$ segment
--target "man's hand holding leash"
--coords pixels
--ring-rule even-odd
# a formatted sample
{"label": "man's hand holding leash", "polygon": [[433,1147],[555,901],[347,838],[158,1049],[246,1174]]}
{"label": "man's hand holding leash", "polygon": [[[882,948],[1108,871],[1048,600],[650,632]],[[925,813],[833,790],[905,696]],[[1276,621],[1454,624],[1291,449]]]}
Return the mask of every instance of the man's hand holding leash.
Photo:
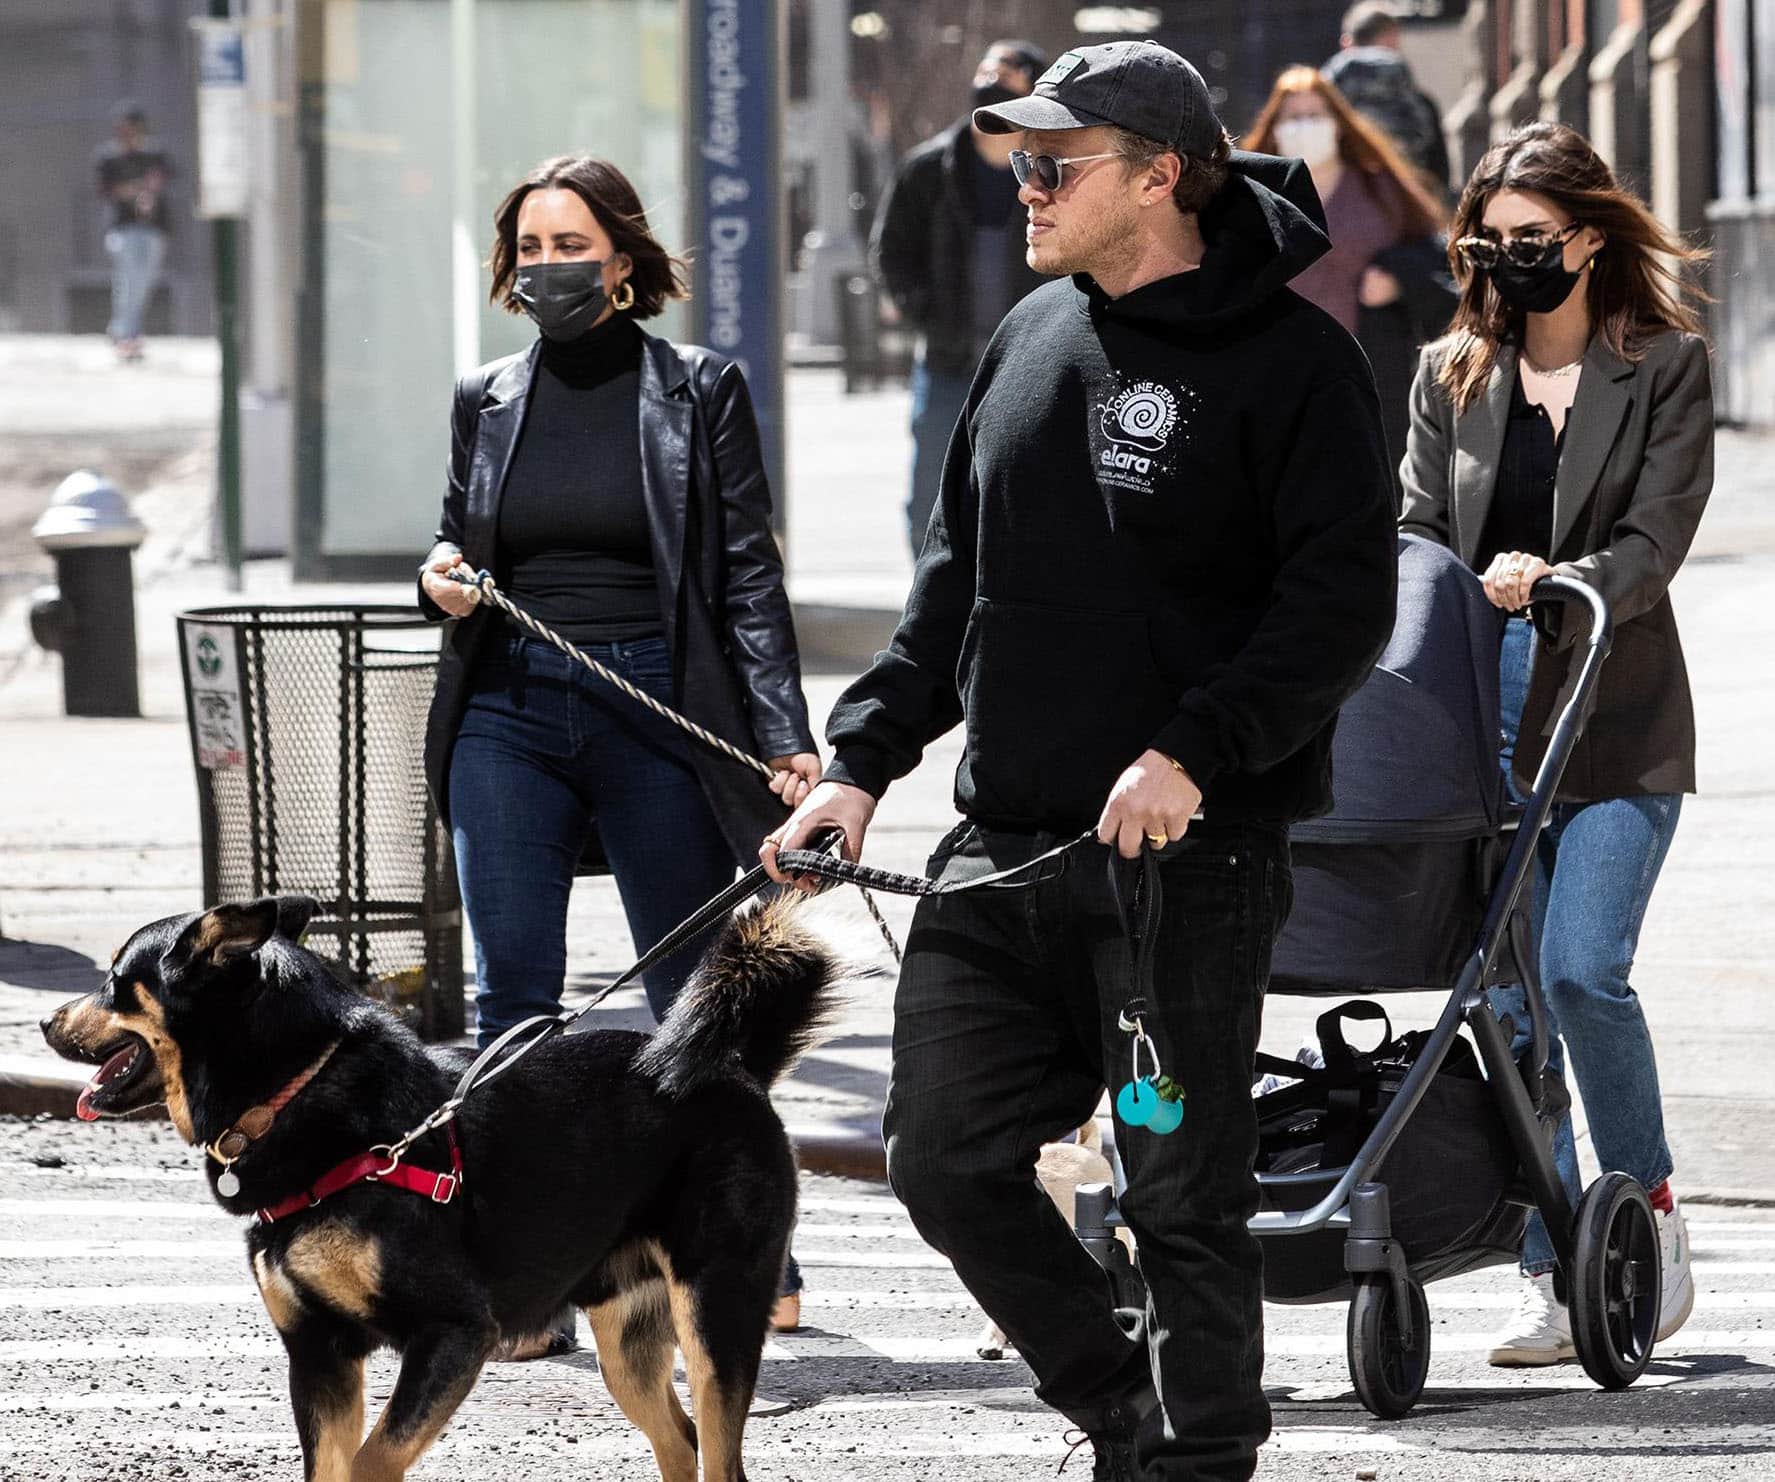
{"label": "man's hand holding leash", "polygon": [[1115,782],[1095,829],[1099,842],[1116,847],[1123,858],[1136,859],[1146,844],[1158,850],[1185,834],[1191,821],[1199,816],[1203,795],[1182,765],[1160,751],[1147,749]]}
{"label": "man's hand holding leash", "polygon": [[877,805],[870,793],[847,783],[823,780],[808,793],[805,799],[785,823],[766,837],[759,849],[759,858],[771,878],[779,883],[791,884],[810,893],[819,888],[819,882],[811,877],[793,878],[782,873],[776,865],[779,850],[805,848],[816,835],[835,828],[843,831],[843,857],[854,862],[859,860],[864,837]]}

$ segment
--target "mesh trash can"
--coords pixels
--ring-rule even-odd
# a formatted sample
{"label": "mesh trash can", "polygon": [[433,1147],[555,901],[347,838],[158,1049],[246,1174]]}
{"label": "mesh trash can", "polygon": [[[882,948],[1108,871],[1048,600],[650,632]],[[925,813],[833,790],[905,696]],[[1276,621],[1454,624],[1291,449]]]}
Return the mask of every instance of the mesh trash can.
{"label": "mesh trash can", "polygon": [[305,893],[323,903],[304,940],[358,990],[391,1006],[427,1040],[454,1038],[464,1029],[460,899],[451,848],[426,788],[422,766],[424,731],[435,676],[439,630],[407,607],[256,607],[201,608],[178,615],[181,657],[199,800],[205,905],[275,893]]}

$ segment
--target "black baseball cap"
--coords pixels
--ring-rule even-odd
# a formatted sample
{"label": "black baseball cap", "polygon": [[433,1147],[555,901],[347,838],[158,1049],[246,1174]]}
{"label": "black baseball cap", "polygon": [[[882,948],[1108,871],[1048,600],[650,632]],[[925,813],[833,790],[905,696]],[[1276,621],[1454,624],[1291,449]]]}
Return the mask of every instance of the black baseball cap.
{"label": "black baseball cap", "polygon": [[1031,130],[1062,130],[1110,124],[1194,156],[1211,155],[1224,131],[1202,77],[1191,63],[1166,47],[1146,39],[1077,47],[1061,55],[1036,82],[1030,95],[975,110],[972,123],[984,133],[1000,134]]}

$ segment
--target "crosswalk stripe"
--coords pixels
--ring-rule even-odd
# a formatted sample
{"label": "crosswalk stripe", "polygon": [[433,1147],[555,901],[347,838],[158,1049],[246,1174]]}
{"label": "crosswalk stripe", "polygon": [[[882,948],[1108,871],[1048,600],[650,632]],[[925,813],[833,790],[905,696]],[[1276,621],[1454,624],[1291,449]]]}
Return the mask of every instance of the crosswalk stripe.
{"label": "crosswalk stripe", "polygon": [[[240,1240],[68,1239],[0,1239],[0,1261],[125,1259],[148,1260],[217,1259],[239,1260],[243,1247]],[[797,1262],[808,1267],[869,1267],[913,1269],[951,1269],[948,1259],[932,1251],[821,1250],[796,1248]]]}
{"label": "crosswalk stripe", "polygon": [[150,1168],[131,1165],[91,1164],[64,1164],[52,1167],[31,1165],[22,1170],[27,1175],[48,1180],[72,1178],[134,1182],[178,1182],[196,1185],[200,1176],[197,1164],[184,1168]]}
{"label": "crosswalk stripe", "polygon": [[[76,1362],[87,1368],[99,1362],[216,1358],[264,1358],[282,1355],[282,1346],[269,1336],[245,1332],[196,1337],[147,1335],[118,1340],[88,1338],[0,1340],[0,1365]],[[979,1362],[973,1336],[871,1336],[854,1338],[831,1334],[804,1333],[771,1340],[764,1353],[767,1361],[797,1361],[862,1357],[935,1364]],[[1662,1357],[1713,1351],[1775,1353],[1775,1329],[1684,1329],[1659,1350]],[[1344,1357],[1346,1341],[1343,1332],[1270,1334],[1266,1338],[1266,1352],[1272,1357],[1297,1358]],[[1445,1357],[1488,1352],[1496,1335],[1474,1331],[1444,1331],[1438,1328],[1432,1334],[1432,1355]]]}
{"label": "crosswalk stripe", "polygon": [[898,1200],[889,1196],[841,1198],[806,1197],[799,1200],[799,1209],[803,1212],[853,1214],[904,1219],[908,1218]]}
{"label": "crosswalk stripe", "polygon": [[[948,1435],[911,1432],[795,1431],[790,1434],[796,1447],[837,1454],[856,1453],[862,1441],[873,1458],[906,1460],[964,1458],[973,1461],[1058,1461],[1069,1449],[1057,1429],[1045,1426],[1030,1434],[973,1435],[964,1431]],[[636,1430],[593,1419],[584,1432],[566,1431],[543,1437],[480,1436],[467,1429],[446,1432],[427,1456],[441,1460],[466,1457],[498,1458],[501,1470],[508,1470],[513,1458],[546,1459],[557,1467],[568,1457],[579,1463],[645,1462],[647,1445]],[[130,1447],[135,1452],[212,1454],[254,1452],[272,1460],[297,1453],[293,1431],[264,1429],[234,1432],[131,1428]],[[1272,1449],[1314,1455],[1408,1455],[1432,1450],[1428,1444],[1354,1427],[1312,1426],[1277,1432],[1268,1443]],[[90,1451],[90,1440],[52,1437],[41,1440],[0,1440],[0,1456],[45,1458]],[[758,1431],[748,1430],[747,1454],[755,1463],[769,1457],[772,1442],[761,1421]]]}
{"label": "crosswalk stripe", "polygon": [[244,1249],[242,1237],[226,1240],[188,1239],[184,1240],[120,1239],[0,1239],[0,1261],[131,1259],[141,1260],[226,1259],[239,1263]]}
{"label": "crosswalk stripe", "polygon": [[224,1284],[138,1285],[119,1287],[44,1287],[0,1288],[0,1309],[33,1310],[158,1306],[257,1305],[260,1299],[257,1289],[249,1283]]}
{"label": "crosswalk stripe", "polygon": [[[188,1285],[148,1284],[115,1287],[73,1286],[0,1287],[0,1309],[43,1311],[168,1306],[258,1306],[260,1293],[249,1283],[197,1283]],[[903,1311],[968,1312],[977,1310],[972,1297],[958,1285],[927,1291],[834,1289],[816,1285],[804,1289],[804,1307],[833,1314],[849,1309]],[[1428,1291],[1432,1312],[1514,1310],[1521,1297],[1512,1288],[1493,1291],[1446,1291],[1433,1285]],[[1696,1298],[1696,1310],[1727,1312],[1775,1312],[1774,1291],[1700,1291]],[[1270,1305],[1266,1321],[1272,1331],[1285,1329],[1311,1312],[1342,1312],[1341,1304],[1322,1304],[1315,1308]]]}
{"label": "crosswalk stripe", "polygon": [[25,1221],[52,1218],[168,1220],[232,1224],[237,1220],[212,1202],[174,1202],[170,1200],[132,1199],[84,1199],[6,1200],[0,1207],[0,1217]]}

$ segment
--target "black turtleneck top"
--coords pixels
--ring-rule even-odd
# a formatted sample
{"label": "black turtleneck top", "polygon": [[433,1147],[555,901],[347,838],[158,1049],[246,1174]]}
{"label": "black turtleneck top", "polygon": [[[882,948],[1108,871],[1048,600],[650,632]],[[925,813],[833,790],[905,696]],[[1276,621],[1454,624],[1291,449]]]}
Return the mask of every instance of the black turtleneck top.
{"label": "black turtleneck top", "polygon": [[618,313],[577,340],[564,344],[544,339],[524,427],[514,452],[499,509],[498,546],[501,584],[513,601],[574,643],[610,643],[660,635],[662,629],[640,465],[639,394],[641,334],[632,320]]}

